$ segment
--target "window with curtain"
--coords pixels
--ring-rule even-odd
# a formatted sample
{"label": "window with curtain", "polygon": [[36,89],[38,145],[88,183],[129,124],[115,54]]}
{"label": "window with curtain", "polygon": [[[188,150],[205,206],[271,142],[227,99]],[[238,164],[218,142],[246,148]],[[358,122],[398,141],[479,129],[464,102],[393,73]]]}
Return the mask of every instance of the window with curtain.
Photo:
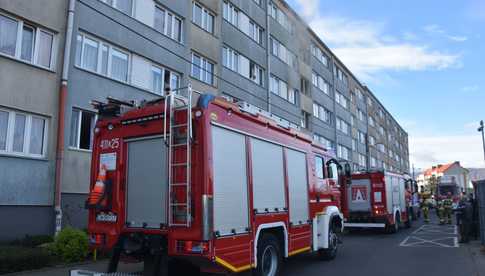
{"label": "window with curtain", "polygon": [[45,143],[47,127],[47,119],[43,117],[27,113],[4,109],[0,109],[0,151],[7,154],[35,157],[43,157],[45,154]]}
{"label": "window with curtain", "polygon": [[55,34],[42,28],[25,23],[24,21],[5,16],[0,14],[0,54],[7,55],[19,60],[51,69],[54,68],[52,63],[54,51],[54,42]]}
{"label": "window with curtain", "polygon": [[7,141],[7,137],[8,123],[9,113],[5,111],[0,111],[0,151],[5,151],[6,149]]}

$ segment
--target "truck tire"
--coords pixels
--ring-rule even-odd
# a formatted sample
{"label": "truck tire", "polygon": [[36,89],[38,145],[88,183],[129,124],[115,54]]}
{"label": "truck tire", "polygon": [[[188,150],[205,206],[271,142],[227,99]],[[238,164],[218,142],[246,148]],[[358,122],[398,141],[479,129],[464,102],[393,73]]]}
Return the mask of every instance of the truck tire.
{"label": "truck tire", "polygon": [[143,272],[143,276],[168,276],[168,266],[167,257],[162,254],[148,254],[144,256]]}
{"label": "truck tire", "polygon": [[328,238],[328,242],[329,248],[323,249],[319,249],[318,252],[320,259],[327,261],[335,259],[337,255],[339,240],[336,231],[335,226],[332,224],[329,225]]}
{"label": "truck tire", "polygon": [[282,256],[278,239],[274,235],[270,234],[264,234],[258,242],[257,253],[257,267],[253,271],[253,276],[277,276],[280,270],[282,262]]}
{"label": "truck tire", "polygon": [[395,223],[391,225],[389,221],[387,225],[386,224],[387,232],[387,233],[392,234],[397,233],[399,230],[400,219],[399,218],[399,213],[396,213],[394,220]]}

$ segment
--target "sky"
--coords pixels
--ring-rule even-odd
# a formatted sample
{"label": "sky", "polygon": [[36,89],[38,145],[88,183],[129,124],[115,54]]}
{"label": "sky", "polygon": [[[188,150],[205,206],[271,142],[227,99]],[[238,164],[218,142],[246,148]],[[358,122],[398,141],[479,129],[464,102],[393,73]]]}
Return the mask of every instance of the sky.
{"label": "sky", "polygon": [[480,120],[485,120],[485,0],[425,0],[365,0],[286,0],[296,10],[320,37],[356,76],[360,81],[368,86],[409,135],[410,162],[417,169],[423,169],[434,165],[460,161],[465,167],[485,167],[481,135],[477,130]]}

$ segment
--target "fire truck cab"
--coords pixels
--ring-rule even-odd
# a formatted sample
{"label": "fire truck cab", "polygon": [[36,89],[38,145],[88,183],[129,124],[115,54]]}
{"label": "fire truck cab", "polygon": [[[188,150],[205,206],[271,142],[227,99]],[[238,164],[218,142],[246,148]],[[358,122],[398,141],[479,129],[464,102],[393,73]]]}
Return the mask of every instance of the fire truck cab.
{"label": "fire truck cab", "polygon": [[161,99],[139,105],[108,99],[108,103],[95,102],[99,112],[95,130],[92,160],[91,194],[85,206],[89,209],[88,231],[92,248],[113,252],[107,272],[115,272],[120,258],[133,258],[144,262],[145,275],[166,275],[168,262],[184,263],[183,269],[190,267],[193,271],[175,275],[195,275],[195,271],[221,273],[253,270],[254,275],[277,276],[282,259],[304,252],[318,252],[323,259],[333,259],[336,255],[339,242],[338,234],[343,230],[343,217],[340,205],[340,179],[342,170],[333,152],[313,143],[311,138],[252,106],[244,103],[235,104],[211,95],[201,95],[193,108],[190,89],[186,98],[172,92]]}
{"label": "fire truck cab", "polygon": [[402,223],[407,227],[411,227],[411,222],[409,214],[409,210],[411,198],[411,193],[407,190],[406,179],[405,175],[382,171],[373,171],[369,172],[363,172],[353,173],[349,184],[345,188],[345,205],[343,208],[346,228],[380,228],[392,233],[397,232]]}

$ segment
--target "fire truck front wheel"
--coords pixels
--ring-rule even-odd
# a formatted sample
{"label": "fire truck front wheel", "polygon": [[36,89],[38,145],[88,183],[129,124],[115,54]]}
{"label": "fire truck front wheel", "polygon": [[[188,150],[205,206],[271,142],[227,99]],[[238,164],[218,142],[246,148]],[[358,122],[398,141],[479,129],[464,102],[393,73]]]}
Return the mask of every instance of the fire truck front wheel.
{"label": "fire truck front wheel", "polygon": [[335,259],[337,255],[339,240],[336,230],[336,225],[333,223],[329,225],[328,238],[328,248],[318,250],[318,253],[321,259],[326,261]]}
{"label": "fire truck front wheel", "polygon": [[257,254],[257,267],[253,271],[253,276],[274,276],[278,275],[281,267],[282,261],[282,256],[281,251],[278,240],[274,235],[270,234],[264,234],[260,239],[258,243]]}

